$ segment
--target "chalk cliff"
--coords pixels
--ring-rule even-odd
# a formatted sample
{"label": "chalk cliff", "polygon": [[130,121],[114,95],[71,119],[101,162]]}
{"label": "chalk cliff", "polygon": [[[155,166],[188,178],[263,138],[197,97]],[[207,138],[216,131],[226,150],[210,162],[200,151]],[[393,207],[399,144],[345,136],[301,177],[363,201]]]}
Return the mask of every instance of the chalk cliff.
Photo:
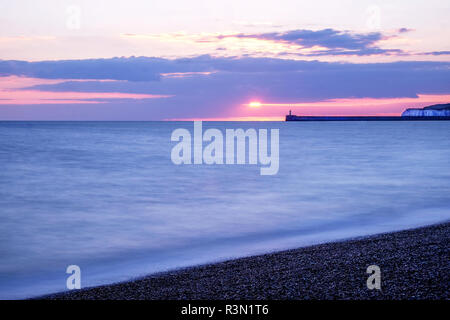
{"label": "chalk cliff", "polygon": [[435,116],[444,117],[449,117],[450,115],[450,103],[446,103],[448,104],[438,104],[429,106],[422,108],[411,108],[407,109],[402,113],[402,117],[406,116],[419,117],[431,117]]}

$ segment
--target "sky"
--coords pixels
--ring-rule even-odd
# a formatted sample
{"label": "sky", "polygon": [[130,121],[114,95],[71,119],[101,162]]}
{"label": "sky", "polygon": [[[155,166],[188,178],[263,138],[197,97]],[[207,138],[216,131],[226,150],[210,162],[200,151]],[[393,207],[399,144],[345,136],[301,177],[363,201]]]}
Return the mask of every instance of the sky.
{"label": "sky", "polygon": [[192,1],[44,0],[0,0],[0,120],[282,120],[289,110],[298,115],[399,115],[406,108],[450,102],[450,1],[345,1],[285,1],[232,1]]}

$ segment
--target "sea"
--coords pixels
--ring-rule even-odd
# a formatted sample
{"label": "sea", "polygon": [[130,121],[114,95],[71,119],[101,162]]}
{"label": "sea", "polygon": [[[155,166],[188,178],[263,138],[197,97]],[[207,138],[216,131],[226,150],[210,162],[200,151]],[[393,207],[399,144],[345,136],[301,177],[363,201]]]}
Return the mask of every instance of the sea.
{"label": "sea", "polygon": [[154,273],[252,255],[428,225],[450,220],[450,121],[358,122],[203,122],[203,129],[214,128],[223,132],[227,129],[279,129],[279,171],[273,175],[260,175],[260,164],[199,165],[173,164],[170,153],[176,142],[171,141],[171,134],[176,129],[183,128],[193,132],[193,122],[0,122],[0,299],[23,299],[67,290],[68,265],[80,266],[82,288],[134,279]]}

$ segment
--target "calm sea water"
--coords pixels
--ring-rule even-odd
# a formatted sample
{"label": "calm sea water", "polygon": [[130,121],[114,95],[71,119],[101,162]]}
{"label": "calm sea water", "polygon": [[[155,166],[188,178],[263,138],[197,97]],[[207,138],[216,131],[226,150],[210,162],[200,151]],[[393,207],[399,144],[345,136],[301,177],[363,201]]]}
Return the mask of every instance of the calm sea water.
{"label": "calm sea water", "polygon": [[174,128],[193,128],[193,122],[57,122],[0,122],[0,298],[22,298],[66,289],[66,267],[73,264],[81,266],[83,287],[125,280],[151,273],[185,266],[339,239],[436,223],[450,219],[450,122],[259,122],[203,122],[204,128],[280,128],[280,169],[276,176],[260,176],[259,165],[176,166],[171,162],[170,153],[174,143],[169,140]]}

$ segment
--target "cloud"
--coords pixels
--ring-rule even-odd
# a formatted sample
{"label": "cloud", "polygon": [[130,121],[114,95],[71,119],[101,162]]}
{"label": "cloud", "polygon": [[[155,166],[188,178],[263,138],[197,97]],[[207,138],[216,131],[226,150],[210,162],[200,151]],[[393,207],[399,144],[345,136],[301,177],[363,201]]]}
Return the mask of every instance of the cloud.
{"label": "cloud", "polygon": [[430,52],[426,52],[421,54],[428,55],[432,55],[436,56],[443,55],[450,55],[450,51],[434,51]]}
{"label": "cloud", "polygon": [[392,39],[403,33],[411,31],[411,29],[403,28],[397,29],[394,33],[386,34],[379,32],[358,33],[327,28],[320,30],[299,29],[258,33],[212,33],[190,34],[182,32],[176,33],[150,34],[121,34],[126,38],[145,41],[154,40],[171,43],[178,42],[190,43],[193,47],[197,46],[207,51],[201,52],[216,52],[226,48],[228,53],[241,55],[250,54],[259,56],[274,57],[281,53],[286,52],[293,55],[314,57],[325,56],[343,56],[406,55],[407,53],[397,48],[384,48],[380,47],[382,40],[386,45],[386,40]]}
{"label": "cloud", "polygon": [[[308,53],[300,53],[294,54],[298,56],[310,57],[331,56],[329,55],[337,56],[354,55],[358,56],[377,55],[408,55],[399,49],[392,49],[370,48],[364,48],[366,49],[352,50],[329,49],[327,50],[318,50],[314,52]],[[287,54],[292,55],[291,51],[284,53],[280,53],[281,56]]]}
{"label": "cloud", "polygon": [[[35,106],[8,107],[4,103],[0,108],[0,119],[69,119],[74,113],[86,120],[151,120],[193,118],[218,118],[252,116],[249,112],[261,112],[242,106],[250,101],[285,103],[313,103],[336,99],[389,99],[404,98],[419,99],[419,95],[450,95],[450,62],[432,62],[420,61],[360,64],[294,60],[290,59],[241,57],[219,58],[206,55],[191,58],[171,59],[141,57],[98,59],[101,65],[111,67],[114,71],[91,67],[96,60],[51,61],[30,63],[19,61],[0,61],[0,72],[5,75],[38,74],[48,80],[40,84],[33,81],[17,90],[41,92],[83,93],[83,98],[89,97],[84,93],[111,93],[142,94],[172,97],[165,99],[137,99],[125,102],[112,99],[104,103],[87,106],[56,104],[51,108],[44,105]],[[364,112],[366,106],[356,107],[359,115]],[[94,79],[115,78],[115,81],[101,81]],[[64,81],[52,82],[47,79],[68,79]],[[81,76],[86,78],[82,81],[73,79]],[[279,109],[275,112],[283,114],[284,110]],[[71,71],[77,68],[81,70],[76,73]],[[44,66],[49,67],[43,72]]]}
{"label": "cloud", "polygon": [[[237,38],[238,39],[252,39],[270,41],[287,45],[299,46],[299,50],[307,48],[316,49],[311,52],[305,53],[298,53],[298,55],[305,56],[343,55],[356,55],[360,56],[364,55],[387,54],[399,54],[404,53],[399,49],[383,49],[376,46],[377,42],[388,39],[389,37],[379,32],[361,33],[351,33],[347,31],[340,31],[329,28],[318,31],[302,29],[278,32],[247,34],[242,33],[227,35],[218,35],[217,39]],[[400,33],[408,31],[405,27],[397,31]]]}
{"label": "cloud", "polygon": [[218,36],[219,39],[226,37],[249,38],[277,41],[300,45],[304,47],[312,47],[317,46],[331,48],[356,49],[362,49],[372,45],[383,38],[382,34],[378,32],[374,32],[366,34],[352,34],[348,32],[344,32],[330,29],[317,30],[319,31],[307,30],[293,30],[281,33],[277,32],[270,33],[250,34],[239,34],[224,36]]}
{"label": "cloud", "polygon": [[398,29],[398,33],[405,33],[414,31],[414,29],[406,28],[403,27],[403,28]]}
{"label": "cloud", "polygon": [[146,58],[142,59],[138,58],[129,59],[123,58],[115,58],[111,59],[98,59],[76,60],[44,61],[36,62],[16,61],[12,60],[8,61],[0,61],[0,75],[19,75],[33,78],[56,79],[67,79],[68,77],[72,79],[108,79],[138,81],[151,81],[158,80],[160,70],[157,68],[162,68],[166,60],[157,58]]}

